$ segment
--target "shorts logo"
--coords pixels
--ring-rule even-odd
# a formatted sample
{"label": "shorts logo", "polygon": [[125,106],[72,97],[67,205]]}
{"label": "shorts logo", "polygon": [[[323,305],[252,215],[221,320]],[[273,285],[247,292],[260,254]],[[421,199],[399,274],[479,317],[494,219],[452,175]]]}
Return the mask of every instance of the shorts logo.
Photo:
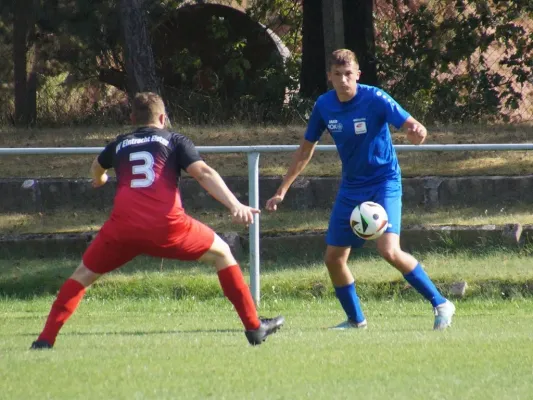
{"label": "shorts logo", "polygon": [[333,133],[335,132],[336,133],[342,132],[343,128],[343,125],[337,120],[329,120],[328,123],[327,127],[330,132]]}
{"label": "shorts logo", "polygon": [[361,134],[365,134],[367,133],[366,118],[361,118],[359,119],[355,119],[353,120],[355,133],[357,135]]}

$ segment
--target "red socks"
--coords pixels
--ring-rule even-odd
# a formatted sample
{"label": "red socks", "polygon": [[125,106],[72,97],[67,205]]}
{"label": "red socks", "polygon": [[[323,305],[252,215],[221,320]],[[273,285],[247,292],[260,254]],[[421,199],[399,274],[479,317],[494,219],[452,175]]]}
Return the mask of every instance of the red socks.
{"label": "red socks", "polygon": [[249,288],[245,282],[240,267],[237,265],[233,265],[218,271],[219,280],[224,294],[234,306],[246,330],[255,330],[260,326],[260,322],[258,318],[256,308],[250,292]]}
{"label": "red socks", "polygon": [[53,304],[44,328],[38,339],[47,341],[50,345],[54,345],[57,334],[69,317],[73,314],[85,293],[85,287],[77,281],[69,278],[60,289],[56,299]]}
{"label": "red socks", "polygon": [[[246,330],[255,330],[260,326],[260,322],[258,318],[256,308],[249,289],[244,280],[240,267],[237,265],[233,265],[218,271],[218,275],[224,294],[234,306]],[[60,289],[56,299],[53,304],[44,328],[38,339],[46,341],[51,345],[54,345],[57,335],[64,324],[77,308],[86,291],[84,286],[80,283],[72,279],[68,279]]]}

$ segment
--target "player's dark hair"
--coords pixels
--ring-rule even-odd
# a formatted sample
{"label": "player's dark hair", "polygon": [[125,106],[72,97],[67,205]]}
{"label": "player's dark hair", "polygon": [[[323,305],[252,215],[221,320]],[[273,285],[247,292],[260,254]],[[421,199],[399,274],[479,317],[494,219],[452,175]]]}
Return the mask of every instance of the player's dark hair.
{"label": "player's dark hair", "polygon": [[357,57],[354,52],[348,49],[338,49],[333,52],[329,57],[328,62],[328,70],[335,66],[343,66],[352,63],[358,67],[359,65]]}
{"label": "player's dark hair", "polygon": [[151,92],[142,92],[136,94],[132,103],[132,113],[135,119],[135,124],[142,125],[149,124],[157,121],[157,120],[161,114],[165,114],[165,108],[163,100],[158,94]]}

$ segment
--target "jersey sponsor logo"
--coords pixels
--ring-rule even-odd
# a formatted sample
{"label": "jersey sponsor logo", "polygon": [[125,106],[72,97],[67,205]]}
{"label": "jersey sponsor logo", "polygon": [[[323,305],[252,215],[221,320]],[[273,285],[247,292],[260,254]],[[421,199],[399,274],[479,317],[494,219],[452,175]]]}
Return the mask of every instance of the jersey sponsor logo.
{"label": "jersey sponsor logo", "polygon": [[116,153],[118,153],[121,149],[129,146],[132,145],[142,144],[152,142],[158,142],[165,146],[168,146],[169,142],[168,140],[158,135],[151,135],[153,136],[149,136],[142,138],[136,138],[126,139],[119,143],[116,147]]}
{"label": "jersey sponsor logo", "polygon": [[366,118],[361,118],[359,119],[355,119],[353,120],[355,133],[357,135],[361,134],[365,134],[367,133]]}
{"label": "jersey sponsor logo", "polygon": [[337,120],[329,120],[328,123],[327,127],[330,132],[342,132],[343,129],[343,125]]}

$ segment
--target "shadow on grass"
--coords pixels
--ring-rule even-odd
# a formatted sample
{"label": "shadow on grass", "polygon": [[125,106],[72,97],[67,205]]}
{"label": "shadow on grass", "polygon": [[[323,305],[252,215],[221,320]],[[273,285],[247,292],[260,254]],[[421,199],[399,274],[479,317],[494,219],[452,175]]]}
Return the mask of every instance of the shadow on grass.
{"label": "shadow on grass", "polygon": [[[224,297],[214,268],[203,264],[179,262],[140,256],[119,270],[109,274],[95,283],[88,292],[89,297],[106,299],[123,298],[141,299],[146,298],[192,299],[203,300]],[[261,263],[261,298],[267,300],[290,297],[307,299],[335,297],[320,252],[281,254],[278,260],[269,260]],[[69,258],[51,259],[11,258],[0,260],[0,296],[19,299],[25,299],[46,295],[55,295],[63,283],[73,272],[80,260]],[[519,280],[507,279],[485,279],[480,275],[469,280],[467,296],[478,296],[484,298],[509,298],[533,296],[533,282],[527,276]],[[369,281],[358,281],[358,293],[364,299],[418,299],[419,295],[399,276],[397,280],[373,279]],[[527,256],[533,255],[533,247],[529,246],[522,248],[484,247],[460,248],[451,243],[448,247],[432,248],[426,253],[419,252],[414,256],[422,261],[432,252],[452,258],[457,251],[465,258],[495,254],[508,256],[512,254]],[[350,264],[354,265],[362,261],[383,262],[374,249],[362,249],[353,252],[350,258]],[[445,294],[450,294],[452,283],[451,278],[435,282]],[[247,275],[247,264],[243,263],[243,270]]]}
{"label": "shadow on grass", "polygon": [[[61,336],[132,336],[159,335],[188,334],[210,334],[243,333],[243,330],[231,329],[196,329],[194,330],[190,330],[148,331],[124,331],[116,332],[118,331],[106,332],[69,332],[61,333]],[[40,331],[35,333],[20,333],[15,336],[28,337],[32,337],[39,335]],[[4,335],[0,334],[0,336],[14,336],[12,335]]]}

